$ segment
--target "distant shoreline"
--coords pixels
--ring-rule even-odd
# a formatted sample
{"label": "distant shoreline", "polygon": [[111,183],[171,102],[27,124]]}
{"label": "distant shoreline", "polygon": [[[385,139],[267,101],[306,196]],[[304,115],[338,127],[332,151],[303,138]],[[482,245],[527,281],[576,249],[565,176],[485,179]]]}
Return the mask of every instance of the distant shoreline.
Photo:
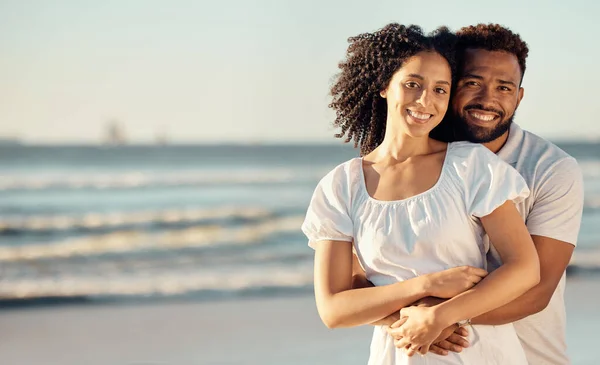
{"label": "distant shoreline", "polygon": [[[341,141],[293,141],[287,142],[283,141],[275,142],[172,142],[165,144],[159,144],[151,142],[135,142],[124,144],[112,145],[114,144],[92,143],[64,142],[65,143],[37,143],[22,141],[6,142],[0,141],[0,148],[7,147],[60,148],[86,147],[95,148],[113,148],[117,149],[121,148],[142,147],[155,147],[159,148],[164,147],[242,147],[302,147],[309,146],[336,147],[341,146],[353,149],[353,142],[345,143]],[[600,138],[596,140],[590,139],[549,140],[553,143],[560,146],[579,145],[600,145]]]}

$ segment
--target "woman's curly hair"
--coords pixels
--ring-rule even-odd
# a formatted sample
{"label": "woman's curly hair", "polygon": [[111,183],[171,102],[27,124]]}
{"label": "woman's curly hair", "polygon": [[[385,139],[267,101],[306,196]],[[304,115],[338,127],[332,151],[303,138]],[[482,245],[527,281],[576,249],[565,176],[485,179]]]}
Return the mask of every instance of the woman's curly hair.
{"label": "woman's curly hair", "polygon": [[335,138],[345,138],[346,143],[353,140],[355,148],[360,146],[360,155],[366,155],[378,146],[383,140],[386,128],[387,108],[386,100],[380,96],[380,92],[386,88],[395,72],[411,57],[422,51],[436,51],[448,61],[453,75],[455,74],[456,65],[454,53],[456,38],[446,27],[440,27],[429,35],[425,35],[420,27],[415,25],[406,26],[392,23],[373,33],[365,33],[350,38],[345,60],[339,63],[340,72],[330,90],[333,100],[328,106],[336,111],[334,126],[342,128]]}

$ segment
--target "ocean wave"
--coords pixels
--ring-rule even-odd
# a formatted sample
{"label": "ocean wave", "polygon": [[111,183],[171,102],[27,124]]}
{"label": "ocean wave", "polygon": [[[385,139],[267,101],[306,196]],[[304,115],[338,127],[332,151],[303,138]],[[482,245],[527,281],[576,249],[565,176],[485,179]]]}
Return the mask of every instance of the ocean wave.
{"label": "ocean wave", "polygon": [[595,178],[600,177],[600,160],[579,160],[578,163],[584,177],[585,178]]}
{"label": "ocean wave", "polygon": [[122,212],[106,213],[89,213],[81,215],[50,215],[22,217],[7,217],[0,220],[0,235],[8,234],[46,233],[54,231],[71,231],[76,230],[80,231],[111,230],[134,226],[143,226],[147,227],[158,226],[164,228],[170,225],[185,224],[199,224],[212,221],[221,220],[256,219],[265,219],[274,213],[261,207],[241,207],[231,206],[206,209],[171,209],[155,211]]}
{"label": "ocean wave", "polygon": [[574,253],[571,261],[569,265],[572,269],[582,270],[589,271],[600,271],[600,249],[576,249]]}
{"label": "ocean wave", "polygon": [[[165,257],[161,260],[171,265],[138,267],[133,271],[131,265],[120,267],[115,263],[114,267],[97,267],[93,269],[83,269],[84,263],[79,263],[76,268],[66,268],[59,262],[53,263],[61,268],[61,272],[53,275],[22,275],[15,277],[4,277],[0,290],[0,301],[43,298],[104,298],[109,297],[114,299],[192,296],[196,298],[209,298],[216,295],[236,296],[248,293],[262,295],[311,290],[313,282],[313,264],[311,254],[294,261],[277,261],[256,263],[249,262],[240,264],[211,267],[204,266],[184,255],[179,255],[178,259],[191,261],[184,265],[182,261]],[[596,274],[600,272],[600,249],[577,250],[569,266],[568,274]]]}
{"label": "ocean wave", "polygon": [[[0,301],[23,299],[32,300],[39,298],[79,298],[98,298],[111,297],[115,299],[132,298],[175,297],[185,295],[193,295],[198,298],[209,298],[213,295],[238,295],[246,293],[254,293],[260,295],[312,289],[313,281],[313,261],[306,259],[295,262],[280,263],[265,265],[253,265],[230,266],[222,270],[217,270],[190,265],[183,268],[174,264],[162,271],[144,271],[129,273],[108,271],[102,274],[94,272],[70,272],[57,276],[11,278],[4,280],[0,289]],[[594,274],[600,272],[600,250],[588,250],[580,254],[576,253],[569,267],[569,274],[584,274],[588,272]]]}
{"label": "ocean wave", "polygon": [[211,291],[226,292],[235,292],[261,289],[294,288],[301,288],[311,286],[313,281],[311,261],[295,265],[284,265],[233,271],[217,274],[202,270],[175,272],[166,272],[161,275],[149,276],[137,275],[113,277],[99,276],[69,276],[58,278],[31,278],[16,280],[4,281],[0,287],[0,299],[19,299],[53,297],[91,297],[114,296],[172,296],[185,294]]}
{"label": "ocean wave", "polygon": [[257,243],[262,239],[276,233],[299,232],[304,216],[292,216],[276,218],[251,224],[239,225],[235,227],[225,227],[217,225],[196,226],[184,229],[155,232],[150,232],[137,230],[112,232],[107,234],[75,238],[49,243],[30,244],[19,246],[0,246],[0,261],[14,261],[46,259],[121,253],[145,250],[169,250],[185,248],[210,247],[222,245],[245,245]]}
{"label": "ocean wave", "polygon": [[595,209],[596,209],[600,208],[600,195],[584,195],[584,208]]}
{"label": "ocean wave", "polygon": [[316,173],[309,173],[295,169],[236,169],[224,171],[185,171],[156,173],[144,172],[132,172],[96,174],[51,174],[18,176],[0,175],[0,191],[25,190],[72,189],[124,189],[190,186],[202,186],[222,184],[275,184],[318,180],[327,171],[320,171]]}

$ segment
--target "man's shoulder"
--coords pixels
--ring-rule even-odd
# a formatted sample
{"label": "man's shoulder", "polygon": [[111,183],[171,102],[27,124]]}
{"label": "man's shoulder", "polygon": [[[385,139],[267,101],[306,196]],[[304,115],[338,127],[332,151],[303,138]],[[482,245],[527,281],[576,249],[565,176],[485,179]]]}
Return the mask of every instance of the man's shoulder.
{"label": "man's shoulder", "polygon": [[529,131],[523,129],[523,141],[526,152],[532,152],[538,155],[546,153],[551,157],[557,160],[565,158],[572,158],[572,156],[552,142]]}
{"label": "man's shoulder", "polygon": [[523,129],[523,136],[518,159],[516,164],[521,173],[525,173],[535,171],[538,177],[554,169],[558,166],[565,167],[572,169],[578,166],[575,158],[552,142],[529,131]]}

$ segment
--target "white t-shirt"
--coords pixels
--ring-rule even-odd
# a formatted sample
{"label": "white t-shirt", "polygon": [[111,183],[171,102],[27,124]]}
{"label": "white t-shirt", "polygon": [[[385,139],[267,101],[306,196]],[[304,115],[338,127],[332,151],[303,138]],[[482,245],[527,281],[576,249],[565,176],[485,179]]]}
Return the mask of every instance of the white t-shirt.
{"label": "white t-shirt", "polygon": [[[526,199],[516,205],[525,222],[531,235],[543,236],[576,245],[580,226],[583,207],[583,176],[575,159],[550,142],[522,129],[513,122],[507,142],[497,154],[500,158],[515,168],[524,178],[531,192]],[[564,273],[547,307],[542,311],[513,323],[525,350],[530,364],[535,365],[562,365],[570,363],[566,353],[566,317],[564,300],[565,278]],[[497,268],[501,262],[496,250],[491,246],[488,256],[488,269]]]}
{"label": "white t-shirt", "polygon": [[[381,201],[370,197],[366,190],[361,159],[355,158],[336,167],[320,181],[313,195],[302,229],[313,245],[322,240],[353,241],[357,256],[369,280],[377,286],[386,285],[462,265],[486,267],[485,232],[478,217],[486,216],[507,200],[522,201],[529,193],[526,183],[519,173],[482,145],[460,142],[449,144],[440,177],[433,187],[422,193],[406,199],[391,201]],[[394,346],[393,339],[382,326],[375,326],[371,346],[370,365],[408,365],[493,364],[522,365],[527,363],[526,356],[512,324],[498,326],[473,325],[469,337],[470,346],[459,354],[453,353],[445,357],[430,353],[424,356],[409,357]]]}

